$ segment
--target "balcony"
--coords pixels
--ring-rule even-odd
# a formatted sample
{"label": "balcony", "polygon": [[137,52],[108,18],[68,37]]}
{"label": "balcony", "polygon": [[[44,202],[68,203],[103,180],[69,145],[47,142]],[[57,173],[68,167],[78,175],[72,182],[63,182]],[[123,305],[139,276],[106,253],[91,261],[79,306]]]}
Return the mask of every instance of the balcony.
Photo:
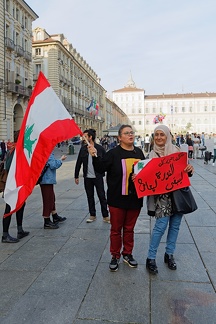
{"label": "balcony", "polygon": [[24,50],[21,46],[17,45],[16,44],[15,49],[17,56],[21,57],[24,56]]}
{"label": "balcony", "polygon": [[31,96],[32,90],[33,89],[30,89],[19,84],[13,83],[14,82],[9,82],[7,86],[7,92],[10,92],[15,94],[24,96],[29,97]]}
{"label": "balcony", "polygon": [[30,52],[26,51],[24,53],[24,57],[27,61],[31,62],[32,60],[32,54]]}
{"label": "balcony", "polygon": [[7,37],[5,39],[5,46],[8,48],[6,49],[13,50],[15,49],[15,46],[14,41]]}
{"label": "balcony", "polygon": [[75,114],[80,116],[84,116],[84,111],[78,108],[74,108],[73,110]]}

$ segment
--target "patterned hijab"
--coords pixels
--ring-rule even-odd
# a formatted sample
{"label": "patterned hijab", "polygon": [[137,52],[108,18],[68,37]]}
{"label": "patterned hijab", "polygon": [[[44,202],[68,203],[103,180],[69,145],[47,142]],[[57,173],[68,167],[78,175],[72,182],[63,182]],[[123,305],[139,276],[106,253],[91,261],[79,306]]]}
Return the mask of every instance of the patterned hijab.
{"label": "patterned hijab", "polygon": [[157,153],[161,156],[165,156],[179,151],[179,148],[172,144],[172,139],[169,128],[165,125],[161,124],[154,129],[154,137],[156,132],[156,131],[160,130],[161,131],[166,135],[167,139],[165,144],[166,145],[162,147],[157,145],[154,142],[153,149],[150,153],[149,158],[158,157]]}

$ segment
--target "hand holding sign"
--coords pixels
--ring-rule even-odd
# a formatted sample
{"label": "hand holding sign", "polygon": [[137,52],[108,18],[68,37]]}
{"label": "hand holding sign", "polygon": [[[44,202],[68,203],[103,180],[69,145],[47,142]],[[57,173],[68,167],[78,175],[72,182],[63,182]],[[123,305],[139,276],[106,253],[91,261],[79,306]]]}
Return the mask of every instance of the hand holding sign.
{"label": "hand holding sign", "polygon": [[139,172],[136,176],[134,183],[139,198],[146,196],[160,194],[169,192],[191,185],[187,174],[184,170],[187,166],[187,153],[183,152],[178,152],[164,157],[156,158],[152,158]]}

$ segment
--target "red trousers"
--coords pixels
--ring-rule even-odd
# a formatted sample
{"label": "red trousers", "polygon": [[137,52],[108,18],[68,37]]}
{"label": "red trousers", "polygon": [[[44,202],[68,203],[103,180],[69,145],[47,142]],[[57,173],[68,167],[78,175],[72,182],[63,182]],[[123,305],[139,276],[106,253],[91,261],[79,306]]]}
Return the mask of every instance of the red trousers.
{"label": "red trousers", "polygon": [[[134,246],[134,228],[141,209],[132,209],[128,210],[109,206],[111,226],[110,235],[110,249],[111,255],[115,258],[120,258],[122,252],[122,255],[131,254]],[[123,244],[123,249],[121,253],[121,251]]]}
{"label": "red trousers", "polygon": [[54,185],[52,184],[41,184],[40,186],[42,195],[43,205],[43,211],[42,216],[47,218],[50,216],[51,212],[55,210],[56,209],[55,204],[55,200]]}

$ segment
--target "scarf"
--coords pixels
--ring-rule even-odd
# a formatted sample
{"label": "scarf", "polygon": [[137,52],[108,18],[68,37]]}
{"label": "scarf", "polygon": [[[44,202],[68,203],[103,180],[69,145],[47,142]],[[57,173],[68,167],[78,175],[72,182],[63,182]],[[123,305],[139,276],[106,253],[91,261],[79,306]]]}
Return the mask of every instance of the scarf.
{"label": "scarf", "polygon": [[162,157],[179,151],[179,148],[172,144],[172,139],[169,128],[165,125],[161,124],[154,129],[154,137],[157,130],[159,130],[163,132],[166,135],[167,139],[165,145],[162,147],[155,144],[155,142],[154,141],[153,150],[150,152],[149,157],[149,158],[158,157],[157,153],[158,154]]}

